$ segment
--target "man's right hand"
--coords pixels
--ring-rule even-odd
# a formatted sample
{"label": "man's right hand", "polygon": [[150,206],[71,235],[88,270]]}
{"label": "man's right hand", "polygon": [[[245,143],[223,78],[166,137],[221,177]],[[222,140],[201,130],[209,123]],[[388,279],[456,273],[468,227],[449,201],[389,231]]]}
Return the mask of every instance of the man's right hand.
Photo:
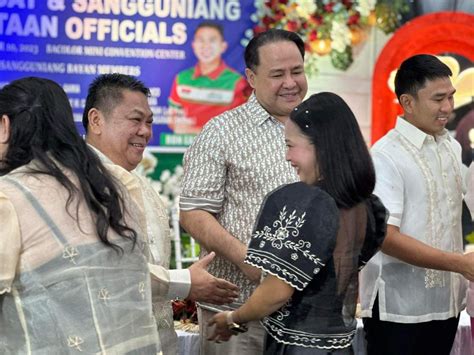
{"label": "man's right hand", "polygon": [[223,279],[217,278],[207,272],[206,269],[215,256],[214,251],[189,267],[191,278],[191,287],[190,292],[187,298],[192,300],[211,303],[219,305],[231,303],[239,296],[239,290],[237,286]]}

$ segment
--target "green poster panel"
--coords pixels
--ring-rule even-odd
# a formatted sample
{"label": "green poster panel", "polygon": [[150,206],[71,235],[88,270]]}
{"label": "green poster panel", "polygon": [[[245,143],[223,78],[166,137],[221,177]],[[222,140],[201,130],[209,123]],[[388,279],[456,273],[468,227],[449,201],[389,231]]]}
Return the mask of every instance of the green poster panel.
{"label": "green poster panel", "polygon": [[155,171],[148,176],[155,180],[159,180],[161,173],[165,170],[169,170],[172,174],[177,165],[182,165],[183,153],[158,153],[154,152],[152,153],[158,160],[158,164],[155,169]]}

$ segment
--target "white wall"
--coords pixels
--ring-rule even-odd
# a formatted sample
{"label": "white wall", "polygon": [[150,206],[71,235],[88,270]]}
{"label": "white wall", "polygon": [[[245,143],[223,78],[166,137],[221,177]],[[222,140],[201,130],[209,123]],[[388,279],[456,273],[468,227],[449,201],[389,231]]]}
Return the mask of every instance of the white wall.
{"label": "white wall", "polygon": [[358,121],[365,139],[370,143],[371,121],[371,91],[373,70],[378,56],[391,35],[386,35],[377,28],[372,28],[368,34],[367,40],[354,49],[354,61],[347,71],[341,71],[335,68],[331,65],[329,56],[318,57],[318,75],[308,78],[309,84],[308,95],[323,91],[330,91],[338,94],[346,101],[353,111]]}

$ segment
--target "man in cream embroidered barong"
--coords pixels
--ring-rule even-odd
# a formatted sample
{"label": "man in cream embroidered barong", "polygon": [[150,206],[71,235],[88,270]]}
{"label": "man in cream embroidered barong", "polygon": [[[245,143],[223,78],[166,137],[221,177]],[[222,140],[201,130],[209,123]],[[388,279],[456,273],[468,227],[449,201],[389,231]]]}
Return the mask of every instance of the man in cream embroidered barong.
{"label": "man in cream embroidered barong", "polygon": [[456,333],[460,312],[465,307],[466,281],[463,276],[472,280],[474,276],[474,253],[463,255],[461,224],[461,205],[464,186],[460,145],[447,133],[445,126],[453,109],[453,95],[455,90],[450,81],[451,70],[436,57],[429,55],[416,55],[402,62],[395,79],[395,91],[405,114],[397,119],[396,127],[373,146],[372,151],[377,180],[374,192],[390,212],[386,237],[381,251],[373,257],[361,272],[360,295],[364,324],[368,345],[368,355],[379,354],[392,355],[449,354]]}
{"label": "man in cream embroidered barong", "polygon": [[152,281],[153,307],[164,355],[173,355],[177,353],[176,335],[174,331],[171,305],[169,300],[177,297],[206,301],[218,304],[231,302],[236,293],[236,286],[222,279],[217,279],[205,271],[205,267],[212,260],[213,254],[209,259],[203,260],[184,270],[168,270],[170,258],[170,229],[166,209],[160,198],[146,179],[133,172],[141,160],[145,148],[151,137],[152,113],[147,101],[149,90],[139,81],[132,77],[120,74],[100,75],[90,86],[83,118],[83,123],[87,133],[86,139],[113,174],[126,188],[139,211],[140,223],[147,232],[149,252],[148,258]]}

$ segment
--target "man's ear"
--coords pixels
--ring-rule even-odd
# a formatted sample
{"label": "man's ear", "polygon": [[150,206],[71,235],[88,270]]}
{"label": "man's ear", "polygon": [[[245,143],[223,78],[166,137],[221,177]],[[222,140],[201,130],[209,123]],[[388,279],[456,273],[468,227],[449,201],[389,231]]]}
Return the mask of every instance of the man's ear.
{"label": "man's ear", "polygon": [[403,109],[405,113],[410,113],[410,115],[413,111],[413,103],[415,99],[412,95],[408,94],[402,94],[400,97],[399,102]]}
{"label": "man's ear", "polygon": [[245,75],[246,73],[247,80],[250,86],[254,89],[255,89],[255,75],[256,75],[251,69],[247,68],[245,70]]}
{"label": "man's ear", "polygon": [[88,112],[88,131],[93,133],[99,136],[102,132],[102,127],[104,123],[104,119],[105,119],[102,114],[99,110],[95,108],[91,108]]}
{"label": "man's ear", "polygon": [[225,41],[223,41],[221,45],[221,54],[222,54],[226,51],[228,47],[228,43]]}
{"label": "man's ear", "polygon": [[7,115],[3,115],[1,116],[0,125],[0,144],[4,144],[8,143],[10,136],[10,120],[8,116]]}

